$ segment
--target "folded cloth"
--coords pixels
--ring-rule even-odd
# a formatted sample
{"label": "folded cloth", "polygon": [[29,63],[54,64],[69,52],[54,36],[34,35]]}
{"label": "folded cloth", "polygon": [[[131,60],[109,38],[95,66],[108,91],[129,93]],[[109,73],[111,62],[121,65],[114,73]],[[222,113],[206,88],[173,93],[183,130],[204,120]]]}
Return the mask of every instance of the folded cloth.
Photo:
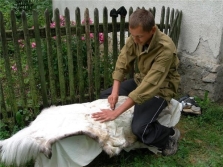
{"label": "folded cloth", "polygon": [[[8,139],[0,141],[0,161],[9,165],[13,164],[20,165],[25,163],[31,159],[35,159],[36,163],[35,166],[38,167],[42,166],[47,167],[63,166],[64,167],[78,167],[88,165],[103,149],[108,155],[113,156],[119,154],[122,149],[128,150],[128,148],[132,149],[146,147],[150,148],[141,143],[137,142],[136,138],[131,131],[131,124],[134,108],[134,106],[122,114],[116,119],[112,121],[101,123],[92,119],[91,114],[100,111],[100,109],[110,108],[107,99],[99,99],[89,103],[75,104],[60,106],[54,106],[44,109],[31,124]],[[176,125],[180,118],[180,112],[182,109],[181,103],[177,102],[176,100],[172,99],[169,106],[163,110],[158,119],[161,124],[171,127]],[[120,96],[117,105],[117,107],[124,102],[127,97]],[[156,152],[156,149],[152,148],[150,149]]]}

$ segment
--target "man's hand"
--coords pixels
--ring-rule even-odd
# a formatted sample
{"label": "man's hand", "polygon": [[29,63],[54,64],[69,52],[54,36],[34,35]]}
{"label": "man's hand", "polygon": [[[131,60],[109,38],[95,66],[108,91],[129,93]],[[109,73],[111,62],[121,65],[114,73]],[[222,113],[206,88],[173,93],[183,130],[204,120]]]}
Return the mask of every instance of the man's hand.
{"label": "man's hand", "polygon": [[95,121],[106,122],[106,121],[110,121],[115,119],[124,112],[133,106],[135,103],[131,98],[127,98],[127,100],[121,105],[114,110],[113,111],[109,109],[101,109],[101,112],[97,112],[92,114],[92,119],[93,117]]}
{"label": "man's hand", "polygon": [[104,122],[111,121],[117,118],[118,116],[117,112],[107,109],[101,109],[101,112],[97,112],[92,114],[92,119],[93,117],[95,121],[100,121],[101,123]]}
{"label": "man's hand", "polygon": [[112,93],[109,97],[108,95],[108,102],[110,105],[111,110],[114,110],[115,108],[115,106],[118,101],[118,95],[113,95]]}

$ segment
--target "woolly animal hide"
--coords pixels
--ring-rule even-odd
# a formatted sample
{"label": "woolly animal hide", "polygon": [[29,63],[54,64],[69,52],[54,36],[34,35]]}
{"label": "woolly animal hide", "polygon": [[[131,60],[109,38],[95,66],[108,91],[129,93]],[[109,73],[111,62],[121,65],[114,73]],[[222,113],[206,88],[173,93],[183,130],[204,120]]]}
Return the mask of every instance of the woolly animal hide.
{"label": "woolly animal hide", "polygon": [[[66,105],[62,106],[52,106],[43,110],[31,124],[27,127],[21,130],[14,135],[8,139],[0,141],[0,161],[8,165],[14,164],[19,165],[23,164],[32,159],[36,159],[39,153],[43,153],[46,157],[50,158],[52,153],[52,145],[57,141],[61,139],[76,135],[84,134],[96,140],[107,154],[111,156],[119,154],[122,149],[131,146],[136,142],[136,138],[131,131],[131,125],[132,116],[134,108],[133,107],[128,110],[121,115],[113,121],[102,123],[95,121],[91,116],[92,113],[100,111],[100,109],[104,109],[109,108],[109,103],[108,105],[107,99],[100,99],[95,101],[87,103]],[[117,106],[121,104],[125,101],[126,97],[120,96]],[[173,119],[171,124],[176,124],[179,119],[178,117],[174,123]],[[172,120],[168,117],[168,121],[166,124]],[[164,115],[159,119],[164,119]],[[167,114],[169,111],[167,109]]]}

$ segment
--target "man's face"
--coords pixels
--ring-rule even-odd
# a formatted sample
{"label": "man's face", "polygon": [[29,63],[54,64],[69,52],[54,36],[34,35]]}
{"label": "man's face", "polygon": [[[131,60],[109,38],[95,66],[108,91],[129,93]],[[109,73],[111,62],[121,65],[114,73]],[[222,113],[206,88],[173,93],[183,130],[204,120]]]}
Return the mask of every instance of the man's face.
{"label": "man's face", "polygon": [[135,43],[141,45],[149,44],[151,40],[153,35],[155,32],[155,26],[153,27],[151,31],[147,32],[149,31],[144,31],[142,27],[143,26],[138,26],[138,27],[133,29],[129,27],[129,32],[130,30],[131,35],[133,38]]}

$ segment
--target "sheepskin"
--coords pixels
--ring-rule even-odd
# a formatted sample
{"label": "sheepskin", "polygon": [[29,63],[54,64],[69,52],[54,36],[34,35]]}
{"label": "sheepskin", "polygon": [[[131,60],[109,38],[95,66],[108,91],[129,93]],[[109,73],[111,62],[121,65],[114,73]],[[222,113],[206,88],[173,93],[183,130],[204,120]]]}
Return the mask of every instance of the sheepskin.
{"label": "sheepskin", "polygon": [[[46,157],[50,159],[52,155],[52,145],[59,140],[67,138],[71,136],[80,135],[86,135],[98,142],[101,148],[110,156],[118,155],[123,148],[134,148],[134,146],[137,142],[136,138],[131,131],[131,123],[134,107],[131,108],[122,114],[115,120],[103,123],[94,120],[91,116],[92,113],[100,111],[100,109],[110,108],[107,99],[100,99],[92,102],[59,106],[52,106],[43,110],[29,126],[21,130],[8,139],[0,141],[0,160],[7,165],[15,164],[19,166],[32,159],[36,159],[39,154],[43,153]],[[175,126],[180,118],[180,111],[183,109],[178,105],[181,104],[172,99],[169,107],[166,108],[160,115],[158,121],[165,126]],[[127,97],[120,96],[117,105],[117,107],[124,102]],[[137,145],[138,148],[143,146]]]}

